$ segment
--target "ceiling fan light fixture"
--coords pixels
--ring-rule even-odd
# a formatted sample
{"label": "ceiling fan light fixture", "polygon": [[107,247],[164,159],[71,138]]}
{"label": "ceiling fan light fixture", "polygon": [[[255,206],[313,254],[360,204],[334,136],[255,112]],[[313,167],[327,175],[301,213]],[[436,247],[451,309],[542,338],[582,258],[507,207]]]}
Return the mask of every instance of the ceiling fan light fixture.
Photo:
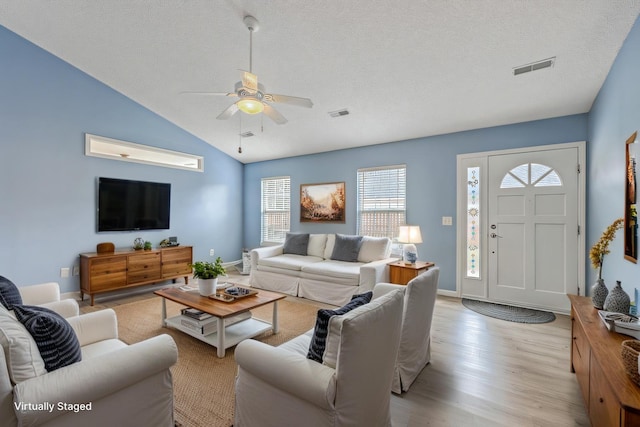
{"label": "ceiling fan light fixture", "polygon": [[248,114],[257,114],[263,112],[265,106],[259,100],[252,98],[246,98],[240,100],[236,103],[237,107],[242,111]]}

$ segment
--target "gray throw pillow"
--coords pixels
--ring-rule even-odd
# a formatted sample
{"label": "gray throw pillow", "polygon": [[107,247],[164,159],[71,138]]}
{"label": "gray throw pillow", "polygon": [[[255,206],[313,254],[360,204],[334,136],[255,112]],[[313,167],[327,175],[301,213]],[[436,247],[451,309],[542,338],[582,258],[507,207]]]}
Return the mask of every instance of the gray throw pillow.
{"label": "gray throw pillow", "polygon": [[350,262],[357,262],[359,253],[362,243],[362,236],[335,234],[335,243],[331,257],[332,260],[336,260]]}
{"label": "gray throw pillow", "polygon": [[309,239],[309,234],[301,233],[287,233],[286,236],[283,251],[284,254],[293,254],[302,255],[306,256]]}

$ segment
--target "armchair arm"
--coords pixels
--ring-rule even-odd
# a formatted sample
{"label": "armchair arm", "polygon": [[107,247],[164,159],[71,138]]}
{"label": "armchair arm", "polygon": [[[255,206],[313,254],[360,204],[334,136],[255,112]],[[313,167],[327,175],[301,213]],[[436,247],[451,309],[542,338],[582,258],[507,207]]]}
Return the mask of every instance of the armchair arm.
{"label": "armchair arm", "polygon": [[66,319],[74,330],[78,339],[80,346],[85,346],[100,341],[111,339],[118,339],[117,319],[115,311],[111,309],[105,309],[98,311],[89,313],[73,317]]}
{"label": "armchair arm", "polygon": [[40,305],[56,301],[60,301],[60,292],[58,283],[54,282],[45,283],[21,287],[18,288],[24,304],[31,305]]}
{"label": "armchair arm", "polygon": [[250,253],[251,259],[251,267],[252,271],[256,271],[260,258],[266,258],[283,254],[283,245],[277,245],[275,246],[268,246],[252,249]]}
{"label": "armchair arm", "polygon": [[249,339],[238,344],[235,351],[235,359],[239,367],[239,377],[243,370],[258,378],[274,387],[320,407],[327,409],[333,408],[336,389],[334,369],[306,358],[302,355],[279,348],[270,346],[259,341]]}
{"label": "armchair arm", "polygon": [[[20,383],[14,387],[14,402],[31,403],[35,408],[39,404],[60,402],[67,403],[91,403],[135,384],[151,376],[168,369],[177,361],[177,346],[169,335],[163,334],[115,351],[108,352],[100,356],[82,361]],[[71,410],[60,409],[56,406],[51,412],[16,408],[16,415],[20,425],[37,425],[42,424]]]}
{"label": "armchair arm", "polygon": [[388,258],[375,261],[362,265],[360,268],[360,281],[359,283],[360,287],[359,292],[365,292],[373,289],[375,284],[381,282],[388,282],[389,278],[389,268],[388,264],[398,260],[397,258]]}
{"label": "armchair arm", "polygon": [[75,317],[79,315],[79,306],[76,300],[72,299],[63,299],[65,300],[58,301],[48,302],[50,303],[39,304],[39,306],[51,309],[65,318]]}

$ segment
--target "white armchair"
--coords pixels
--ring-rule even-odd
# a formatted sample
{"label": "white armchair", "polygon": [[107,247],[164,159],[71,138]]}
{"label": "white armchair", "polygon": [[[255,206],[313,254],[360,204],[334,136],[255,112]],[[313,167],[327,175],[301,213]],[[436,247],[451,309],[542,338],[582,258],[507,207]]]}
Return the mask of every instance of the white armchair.
{"label": "white armchair", "polygon": [[390,426],[390,404],[392,373],[398,347],[403,302],[402,291],[391,292],[343,315],[330,317],[326,348],[323,364],[306,358],[313,330],[278,347],[272,347],[256,340],[246,340],[237,345],[235,354],[238,370],[236,381],[235,427],[304,425],[305,427],[326,426]]}
{"label": "white armchair", "polygon": [[[170,335],[161,335],[129,346],[118,339],[116,313],[110,309],[72,317],[67,319],[77,336],[82,352],[82,361],[48,372],[42,369],[42,361],[37,362],[37,348],[26,330],[5,308],[0,306],[0,339],[3,349],[0,353],[0,410],[3,426],[114,426],[173,426],[173,386],[170,368],[177,360],[177,347]],[[18,348],[21,341],[27,350]],[[16,381],[18,373],[22,377]]]}
{"label": "white armchair", "polygon": [[431,354],[431,327],[438,287],[439,267],[432,267],[409,282],[406,286],[387,283],[379,283],[374,287],[373,298],[375,299],[391,291],[405,288],[402,328],[398,354],[395,366],[392,391],[399,394],[408,390],[411,385],[426,365],[430,362]]}

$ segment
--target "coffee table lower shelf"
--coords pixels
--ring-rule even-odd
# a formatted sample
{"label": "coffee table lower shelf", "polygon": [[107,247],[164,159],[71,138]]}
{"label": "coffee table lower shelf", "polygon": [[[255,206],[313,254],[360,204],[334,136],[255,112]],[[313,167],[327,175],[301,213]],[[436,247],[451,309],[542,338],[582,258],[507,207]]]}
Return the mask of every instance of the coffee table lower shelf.
{"label": "coffee table lower shelf", "polygon": [[[181,324],[181,316],[176,316],[165,319],[165,326],[169,326],[217,348],[218,357],[224,357],[226,349],[234,346],[246,339],[252,338],[262,333],[273,329],[273,324],[254,318],[250,318],[228,326],[223,326],[223,331],[221,335],[217,332],[212,333],[207,335],[203,335]],[[223,322],[223,319],[217,319],[218,322]]]}

